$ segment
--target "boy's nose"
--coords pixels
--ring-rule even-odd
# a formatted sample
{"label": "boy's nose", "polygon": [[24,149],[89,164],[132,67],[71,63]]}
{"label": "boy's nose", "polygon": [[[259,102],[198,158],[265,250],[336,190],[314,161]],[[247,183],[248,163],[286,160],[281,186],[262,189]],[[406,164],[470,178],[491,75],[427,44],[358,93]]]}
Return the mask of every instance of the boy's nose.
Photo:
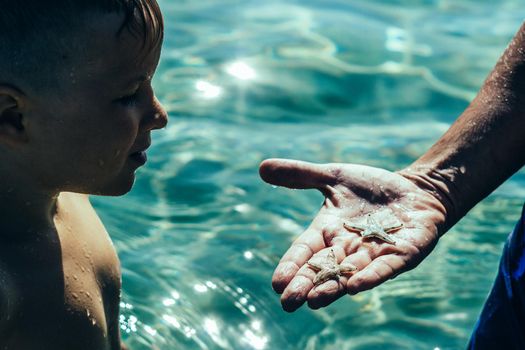
{"label": "boy's nose", "polygon": [[142,127],[147,130],[152,130],[164,128],[168,122],[168,116],[166,111],[156,97],[154,97],[154,107],[150,113],[143,119],[143,123]]}

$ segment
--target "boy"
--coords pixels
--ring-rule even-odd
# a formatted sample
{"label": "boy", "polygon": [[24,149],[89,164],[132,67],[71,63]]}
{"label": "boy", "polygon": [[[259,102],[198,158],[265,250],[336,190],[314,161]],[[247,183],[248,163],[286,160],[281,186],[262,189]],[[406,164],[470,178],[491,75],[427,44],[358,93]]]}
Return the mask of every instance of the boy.
{"label": "boy", "polygon": [[33,350],[51,349],[86,350],[121,349],[118,320],[120,289],[119,261],[108,234],[88,201],[87,194],[108,195],[122,195],[130,190],[134,181],[134,173],[146,160],[145,152],[150,144],[150,131],[166,126],[167,116],[154,95],[150,82],[158,63],[163,34],[163,22],[156,0],[68,0],[42,1],[2,0],[0,15],[0,142],[0,288],[0,349]]}

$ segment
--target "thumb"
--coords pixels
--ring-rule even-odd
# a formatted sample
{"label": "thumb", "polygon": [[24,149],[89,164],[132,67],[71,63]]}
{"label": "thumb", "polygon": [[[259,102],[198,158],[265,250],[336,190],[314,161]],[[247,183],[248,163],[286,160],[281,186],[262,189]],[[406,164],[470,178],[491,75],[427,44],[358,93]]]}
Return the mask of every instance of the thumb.
{"label": "thumb", "polygon": [[295,160],[283,159],[266,159],[260,165],[259,172],[262,179],[266,182],[274,185],[297,189],[307,189],[316,188],[321,190],[327,185],[333,185],[336,181],[336,177],[329,169],[326,165],[318,164]]}

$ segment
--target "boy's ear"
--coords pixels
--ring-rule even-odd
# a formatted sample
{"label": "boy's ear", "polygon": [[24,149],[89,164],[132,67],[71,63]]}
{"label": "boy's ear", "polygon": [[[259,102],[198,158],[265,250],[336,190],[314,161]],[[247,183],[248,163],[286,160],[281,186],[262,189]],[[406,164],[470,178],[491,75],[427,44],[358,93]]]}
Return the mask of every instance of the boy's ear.
{"label": "boy's ear", "polygon": [[25,129],[22,111],[22,107],[24,99],[24,94],[14,87],[0,84],[0,144],[8,145],[12,146],[27,142],[27,134]]}

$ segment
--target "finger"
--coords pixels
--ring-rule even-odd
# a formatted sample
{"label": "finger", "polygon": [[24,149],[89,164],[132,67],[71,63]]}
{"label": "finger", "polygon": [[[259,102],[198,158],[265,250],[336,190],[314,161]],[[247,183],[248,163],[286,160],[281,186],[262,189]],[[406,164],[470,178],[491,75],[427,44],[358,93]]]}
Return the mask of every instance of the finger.
{"label": "finger", "polygon": [[309,189],[314,188],[321,189],[328,185],[334,185],[336,181],[336,177],[329,169],[326,165],[317,164],[295,160],[281,159],[269,159],[262,162],[259,169],[260,176],[265,181],[273,185],[282,186],[289,188],[302,189]]}
{"label": "finger", "polygon": [[307,298],[307,296],[310,291],[314,286],[313,281],[317,273],[310,268],[306,264],[301,267],[297,273],[290,282],[283,292],[281,298],[281,303],[284,310],[288,312],[292,312],[302,306]]}
{"label": "finger", "polygon": [[[314,286],[309,292],[307,296],[308,306],[313,309],[316,309],[327,306],[342,296],[346,294],[346,283],[347,277],[342,276],[337,279],[330,280],[317,286]],[[333,249],[338,262],[342,260],[346,256],[342,246],[333,246],[319,253],[326,255],[329,249]]]}
{"label": "finger", "polygon": [[281,297],[281,303],[283,310],[288,312],[292,312],[296,310],[303,305],[306,299],[307,294],[313,287],[313,283],[311,279],[304,276],[295,276],[290,283],[283,293]]}
{"label": "finger", "polygon": [[[289,312],[293,312],[303,304],[314,287],[314,280],[318,272],[313,270],[306,262],[298,271],[294,278],[291,281],[284,291],[281,298],[281,302],[284,310]],[[337,262],[345,255],[341,247],[330,247],[321,250],[312,256],[312,259],[321,260],[326,260],[333,249]],[[321,286],[328,285],[326,286],[331,286],[340,284],[340,288],[343,293],[345,292],[345,285],[333,280],[330,280],[323,283]]]}
{"label": "finger", "polygon": [[[330,281],[314,288],[310,291],[307,297],[309,306],[313,309],[316,309],[327,306],[335,301],[347,293],[347,285],[348,277],[342,276],[338,282],[334,281]],[[371,259],[369,253],[366,249],[362,249],[344,259],[340,264],[356,266],[358,270],[356,272],[365,267],[371,262]]]}
{"label": "finger", "polygon": [[319,251],[326,246],[325,245],[322,234],[321,234],[311,225],[292,245],[284,255],[275,270],[272,280],[272,287],[278,294],[283,293],[284,290],[299,270],[314,254],[314,253]]}
{"label": "finger", "polygon": [[346,277],[342,277],[338,280],[330,280],[322,284],[311,289],[307,296],[308,306],[312,309],[317,309],[327,306],[341,297],[346,294]]}
{"label": "finger", "polygon": [[375,259],[363,269],[349,278],[346,285],[348,293],[353,295],[363,291],[371,289],[388,280],[396,276],[406,268],[406,260],[402,255],[395,254],[381,256]]}

